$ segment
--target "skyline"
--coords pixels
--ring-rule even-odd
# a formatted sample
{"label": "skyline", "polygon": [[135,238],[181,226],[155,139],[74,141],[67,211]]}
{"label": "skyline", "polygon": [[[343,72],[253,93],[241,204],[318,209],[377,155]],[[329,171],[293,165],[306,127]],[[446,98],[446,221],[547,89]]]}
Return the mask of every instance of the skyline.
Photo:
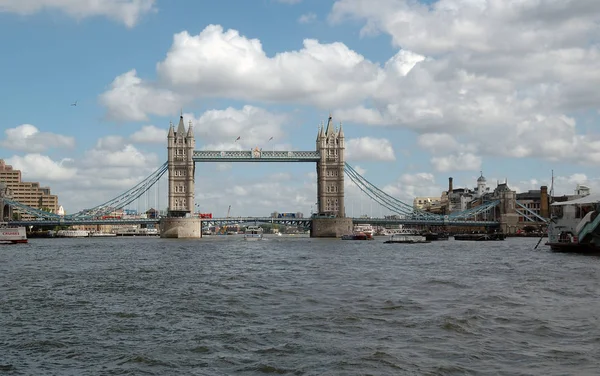
{"label": "skyline", "polygon": [[[510,188],[520,192],[550,184],[553,169],[555,195],[572,194],[578,183],[589,185],[594,193],[600,190],[597,163],[600,159],[598,94],[594,89],[600,81],[600,63],[597,37],[600,18],[600,3],[584,0],[555,2],[478,0],[470,1],[339,0],[335,1],[268,0],[242,3],[229,0],[213,5],[192,1],[83,1],[79,2],[38,0],[29,4],[8,0],[0,2],[0,39],[11,53],[0,61],[4,84],[0,89],[0,98],[6,109],[0,116],[0,158],[23,172],[23,180],[49,185],[69,214],[99,204],[134,186],[166,161],[166,136],[170,120],[176,124],[182,110],[186,126],[192,120],[198,149],[213,150],[314,150],[318,125],[331,114],[336,125],[343,121],[348,163],[381,189],[411,205],[414,196],[435,196],[447,189],[448,177],[453,176],[455,187],[473,188],[481,170],[491,188],[506,179]],[[317,197],[315,164],[214,164],[196,165],[196,202],[202,211],[224,214],[229,204],[237,216],[291,211],[309,212]],[[363,198],[346,178],[347,212]],[[162,184],[161,202],[166,206],[166,181]]]}

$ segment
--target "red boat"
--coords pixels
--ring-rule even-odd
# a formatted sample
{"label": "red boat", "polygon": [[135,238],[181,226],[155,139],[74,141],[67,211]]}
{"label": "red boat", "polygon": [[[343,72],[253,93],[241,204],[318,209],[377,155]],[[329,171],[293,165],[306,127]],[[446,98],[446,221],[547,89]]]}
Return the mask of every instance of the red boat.
{"label": "red boat", "polygon": [[364,233],[365,232],[357,232],[359,233],[355,233],[347,235],[342,235],[341,239],[344,240],[373,240],[373,239],[372,235]]}

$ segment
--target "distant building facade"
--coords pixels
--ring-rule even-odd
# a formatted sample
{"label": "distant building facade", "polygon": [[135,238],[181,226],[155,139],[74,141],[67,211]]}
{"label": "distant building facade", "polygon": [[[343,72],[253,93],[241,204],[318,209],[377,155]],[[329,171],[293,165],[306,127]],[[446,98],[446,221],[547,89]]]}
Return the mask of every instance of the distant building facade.
{"label": "distant building facade", "polygon": [[[59,208],[57,196],[52,194],[49,187],[42,187],[39,182],[23,182],[20,170],[13,169],[12,165],[7,165],[4,160],[0,159],[0,182],[3,182],[11,192],[13,200],[30,207],[58,214]],[[32,219],[33,217],[24,213],[20,213],[22,219]],[[15,214],[19,209],[14,209]]]}
{"label": "distant building facade", "polygon": [[440,206],[441,202],[441,197],[430,196],[426,197],[422,196],[423,197],[416,197],[413,201],[413,208],[421,210],[432,211],[435,207]]}

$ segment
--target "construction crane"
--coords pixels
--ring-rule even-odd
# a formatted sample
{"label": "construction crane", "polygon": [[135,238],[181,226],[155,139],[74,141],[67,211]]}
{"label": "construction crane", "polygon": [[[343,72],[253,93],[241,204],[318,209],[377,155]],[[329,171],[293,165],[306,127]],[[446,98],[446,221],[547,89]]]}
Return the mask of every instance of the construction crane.
{"label": "construction crane", "polygon": [[[228,225],[226,223],[221,229],[220,233],[221,232],[223,234],[227,234],[227,229]],[[230,215],[231,205],[229,205],[226,217],[226,219],[228,219]]]}

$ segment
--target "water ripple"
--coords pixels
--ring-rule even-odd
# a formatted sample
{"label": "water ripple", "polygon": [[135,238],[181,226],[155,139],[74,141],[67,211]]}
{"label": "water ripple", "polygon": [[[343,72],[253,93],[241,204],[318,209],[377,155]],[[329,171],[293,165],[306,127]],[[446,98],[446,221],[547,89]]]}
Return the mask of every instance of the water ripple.
{"label": "water ripple", "polygon": [[599,308],[600,258],[532,250],[538,239],[512,239],[492,244],[447,241],[422,245],[384,245],[382,240],[359,242],[280,237],[248,244],[236,236],[186,241],[170,241],[158,239],[34,239],[25,246],[0,247],[0,374],[15,375],[336,375],[343,374],[386,375],[395,374],[442,375],[595,375],[600,367],[598,352],[600,341]]}

